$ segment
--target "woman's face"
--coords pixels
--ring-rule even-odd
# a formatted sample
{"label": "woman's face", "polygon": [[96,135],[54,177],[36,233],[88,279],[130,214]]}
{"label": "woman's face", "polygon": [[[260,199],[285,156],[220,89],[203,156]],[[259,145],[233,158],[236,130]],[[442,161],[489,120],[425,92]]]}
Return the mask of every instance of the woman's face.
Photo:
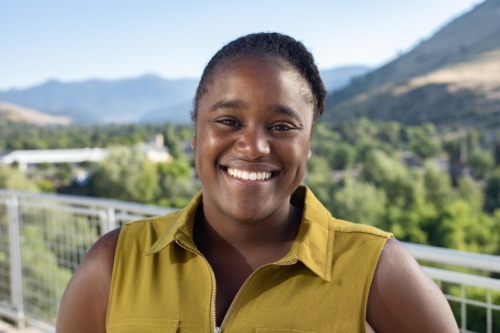
{"label": "woman's face", "polygon": [[204,189],[203,200],[205,212],[214,217],[229,218],[239,221],[258,221],[288,213],[290,196],[300,183],[306,171],[306,163],[310,155],[309,147],[313,122],[313,111],[314,105],[311,91],[305,79],[296,71],[279,60],[267,57],[255,57],[245,56],[224,62],[215,69],[207,91],[199,101],[195,136],[191,142],[195,151],[196,169]]}

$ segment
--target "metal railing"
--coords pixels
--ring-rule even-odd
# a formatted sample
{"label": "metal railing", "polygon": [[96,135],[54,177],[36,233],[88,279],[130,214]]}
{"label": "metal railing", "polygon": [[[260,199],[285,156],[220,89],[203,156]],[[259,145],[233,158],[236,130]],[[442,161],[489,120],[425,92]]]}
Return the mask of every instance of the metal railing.
{"label": "metal railing", "polygon": [[[0,190],[0,316],[14,321],[19,326],[30,325],[47,332],[54,332],[54,325],[60,300],[66,285],[77,266],[88,250],[98,237],[126,222],[146,217],[167,214],[171,209],[114,200]],[[468,332],[478,324],[470,322],[471,313],[483,310],[484,323],[480,323],[481,329],[477,332],[494,333],[500,325],[500,280],[490,276],[500,273],[500,257],[405,243],[410,252],[422,265],[424,269],[440,286],[452,306],[462,332]]]}
{"label": "metal railing", "polygon": [[[480,254],[415,244],[403,243],[413,256],[422,263],[437,265],[447,269],[423,266],[424,271],[438,283],[451,305],[456,305],[455,314],[462,332],[476,332],[467,330],[471,326],[485,327],[481,332],[491,333],[500,331],[500,279],[489,277],[500,272],[500,257],[486,254]],[[472,309],[483,312],[484,323],[471,323],[468,319],[468,312]],[[451,270],[453,269],[466,269],[467,273]]]}
{"label": "metal railing", "polygon": [[114,200],[70,196],[30,193],[0,190],[0,315],[14,321],[21,327],[27,324],[48,332],[53,332],[59,303],[67,283],[81,260],[98,237],[124,223],[146,217],[167,214],[171,209]]}

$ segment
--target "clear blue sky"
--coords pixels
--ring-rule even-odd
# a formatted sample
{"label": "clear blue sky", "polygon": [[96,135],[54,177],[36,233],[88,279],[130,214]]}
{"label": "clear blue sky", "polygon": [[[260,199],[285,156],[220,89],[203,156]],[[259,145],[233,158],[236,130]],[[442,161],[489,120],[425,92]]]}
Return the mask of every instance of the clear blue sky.
{"label": "clear blue sky", "polygon": [[320,68],[325,69],[348,64],[380,65],[392,59],[400,52],[408,50],[422,39],[430,36],[447,22],[471,9],[482,0],[302,0],[205,1],[129,0],[86,0],[82,1],[46,0],[0,0],[0,89],[21,88],[37,84],[52,78],[67,81],[78,81],[91,78],[116,79],[154,73],[166,78],[198,77],[211,56],[224,44],[241,35],[259,31],[276,31],[288,34],[302,41],[313,53]]}

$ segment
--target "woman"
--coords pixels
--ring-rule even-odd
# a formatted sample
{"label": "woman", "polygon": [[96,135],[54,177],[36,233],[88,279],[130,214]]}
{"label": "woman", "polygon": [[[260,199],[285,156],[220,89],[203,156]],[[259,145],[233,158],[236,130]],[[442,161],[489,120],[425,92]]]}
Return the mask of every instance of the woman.
{"label": "woman", "polygon": [[57,324],[58,332],[373,332],[459,332],[447,301],[437,287],[399,243],[389,234],[371,227],[334,219],[308,189],[300,185],[306,170],[314,124],[323,111],[326,93],[311,55],[302,44],[287,36],[275,33],[260,33],[242,37],[226,45],[214,56],[205,69],[196,94],[193,116],[196,131],[191,143],[195,156],[196,167],[203,189],[185,209],[165,216],[130,223],[102,237],[92,248],[70,282],[63,298]]}

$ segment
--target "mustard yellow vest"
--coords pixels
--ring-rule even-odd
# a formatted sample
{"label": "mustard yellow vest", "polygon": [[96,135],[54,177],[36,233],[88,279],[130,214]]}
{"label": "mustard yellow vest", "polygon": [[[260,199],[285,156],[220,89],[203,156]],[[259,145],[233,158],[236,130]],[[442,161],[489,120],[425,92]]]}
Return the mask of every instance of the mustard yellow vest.
{"label": "mustard yellow vest", "polygon": [[298,235],[289,253],[279,261],[262,267],[253,273],[243,285],[232,304],[220,329],[215,327],[215,280],[212,270],[193,242],[193,227],[195,214],[202,197],[200,192],[185,209],[160,217],[149,218],[127,224],[122,227],[117,245],[110,292],[106,326],[109,333],[203,332],[246,333],[298,333],[365,332],[366,305],[372,279],[381,251],[386,241],[392,235],[369,226],[355,224],[335,219],[306,187],[300,187],[291,198],[295,205],[303,207],[303,216]]}

